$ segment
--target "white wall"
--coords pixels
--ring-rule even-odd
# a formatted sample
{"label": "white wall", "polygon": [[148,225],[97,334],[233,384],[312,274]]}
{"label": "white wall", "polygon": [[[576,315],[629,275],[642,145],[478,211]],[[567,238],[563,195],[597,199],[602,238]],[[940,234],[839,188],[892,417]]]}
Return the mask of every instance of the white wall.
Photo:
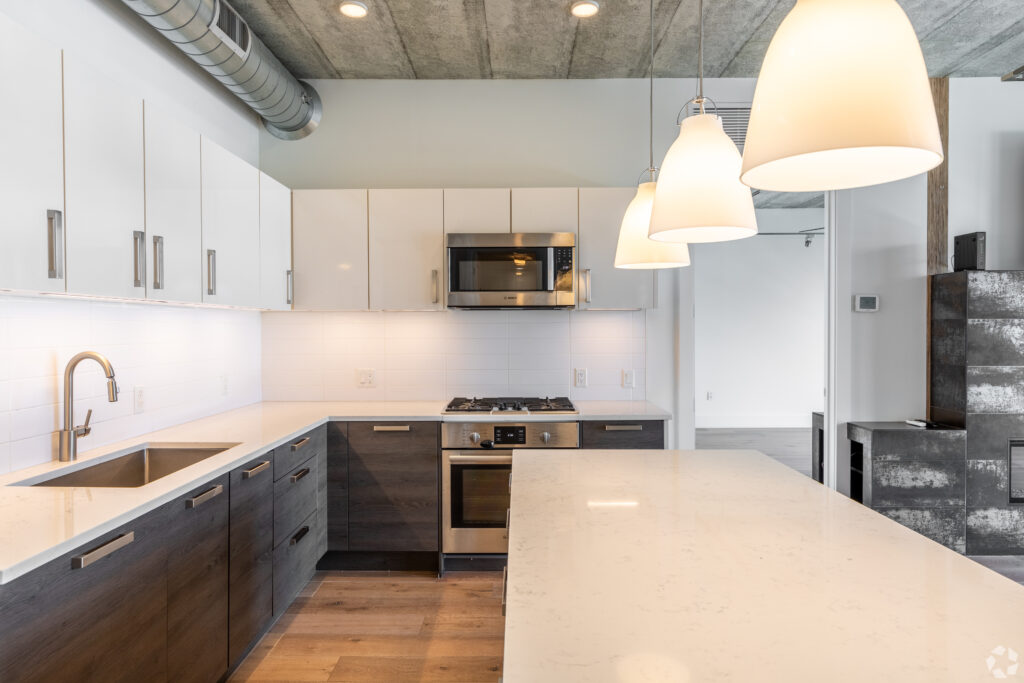
{"label": "white wall", "polygon": [[[696,428],[761,428],[810,427],[811,412],[823,410],[825,318],[824,238],[819,236],[807,248],[803,237],[764,235],[725,243],[691,245],[695,290]],[[760,233],[793,232],[824,227],[823,209],[769,209],[756,212]]]}
{"label": "white wall", "polygon": [[949,255],[953,256],[953,236],[981,230],[987,232],[987,266],[989,270],[1024,270],[1024,84],[1012,82],[1003,83],[997,78],[950,79],[949,200]]}
{"label": "white wall", "polygon": [[[260,400],[260,316],[259,312],[90,301],[50,297],[0,296],[0,474],[56,459],[54,432],[62,426],[63,371],[69,358],[82,350],[95,350],[110,358],[122,394],[115,404],[106,401],[105,381],[98,365],[91,361],[82,362],[75,376],[75,418],[81,425],[89,408],[94,409],[92,434],[79,440],[80,452],[106,444]],[[134,387],[143,387],[144,411],[136,414],[133,403]]]}
{"label": "white wall", "polygon": [[69,53],[75,53],[121,83],[133,93],[158,106],[161,110],[178,116],[182,122],[254,165],[259,162],[259,119],[232,94],[162,37],[120,0],[0,0],[0,11]]}

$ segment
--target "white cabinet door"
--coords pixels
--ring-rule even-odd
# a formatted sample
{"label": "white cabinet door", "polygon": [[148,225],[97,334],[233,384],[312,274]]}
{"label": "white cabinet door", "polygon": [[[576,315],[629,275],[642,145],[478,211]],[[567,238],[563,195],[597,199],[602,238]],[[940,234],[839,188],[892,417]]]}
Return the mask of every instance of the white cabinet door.
{"label": "white cabinet door", "polygon": [[636,193],[636,188],[579,188],[579,231],[577,257],[580,271],[578,299],[580,309],[637,309],[653,307],[654,273],[649,270],[618,269],[613,266],[620,226],[626,208]]}
{"label": "white cabinet door", "polygon": [[510,233],[510,190],[506,188],[481,188],[479,189],[444,189],[444,225],[445,233]]}
{"label": "white cabinet door", "polygon": [[274,310],[290,310],[292,302],[292,216],[291,190],[261,171],[259,200],[260,212],[260,295],[262,308]]}
{"label": "white cabinet door", "polygon": [[0,165],[0,289],[16,289],[36,291],[64,291],[64,237],[62,225],[64,207],[61,52],[0,13],[0,89],[6,94],[0,112],[0,147],[5,160]]}
{"label": "white cabinet door", "polygon": [[578,232],[578,188],[512,188],[511,193],[511,232]]}
{"label": "white cabinet door", "polygon": [[209,303],[258,308],[260,297],[259,170],[204,137],[201,144],[202,164],[202,210],[203,232],[202,260],[203,276],[203,301]]}
{"label": "white cabinet door", "polygon": [[369,218],[369,242],[370,308],[374,310],[440,310],[443,306],[443,191],[439,189],[411,189],[407,190],[368,190]]}
{"label": "white cabinet door", "polygon": [[174,118],[145,103],[145,171],[147,275],[147,298],[152,300],[197,303],[202,301],[202,227],[200,135],[177,122]]}
{"label": "white cabinet door", "polygon": [[367,190],[357,189],[295,191],[293,196],[294,304],[295,310],[357,310],[364,311],[369,309],[368,266],[368,233]]}
{"label": "white cabinet door", "polygon": [[140,98],[69,51],[64,56],[65,185],[66,208],[67,292],[125,298],[144,298],[146,290],[143,105]]}

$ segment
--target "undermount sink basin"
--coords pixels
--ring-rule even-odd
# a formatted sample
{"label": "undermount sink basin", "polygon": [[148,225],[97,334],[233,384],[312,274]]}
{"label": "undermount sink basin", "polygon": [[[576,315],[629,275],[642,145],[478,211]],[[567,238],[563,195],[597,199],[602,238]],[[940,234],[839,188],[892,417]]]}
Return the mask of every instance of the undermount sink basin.
{"label": "undermount sink basin", "polygon": [[132,452],[79,469],[72,472],[41,481],[23,481],[21,485],[55,487],[104,487],[121,488],[140,487],[229,449],[237,444],[167,444],[147,444]]}

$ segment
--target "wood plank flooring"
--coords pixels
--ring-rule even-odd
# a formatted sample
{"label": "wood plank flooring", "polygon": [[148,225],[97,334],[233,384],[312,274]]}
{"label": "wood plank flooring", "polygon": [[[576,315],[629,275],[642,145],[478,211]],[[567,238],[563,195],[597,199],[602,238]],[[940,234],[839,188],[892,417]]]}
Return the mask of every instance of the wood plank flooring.
{"label": "wood plank flooring", "polygon": [[807,428],[769,428],[763,429],[717,428],[717,429],[696,429],[696,448],[701,449],[750,449],[760,451],[808,476],[811,472],[811,430]]}
{"label": "wood plank flooring", "polygon": [[318,572],[303,592],[231,677],[230,681],[323,681],[372,682],[437,681],[482,683],[498,681],[502,666],[504,622],[501,612],[502,573],[498,572],[451,572],[443,580],[426,573],[372,572]]}

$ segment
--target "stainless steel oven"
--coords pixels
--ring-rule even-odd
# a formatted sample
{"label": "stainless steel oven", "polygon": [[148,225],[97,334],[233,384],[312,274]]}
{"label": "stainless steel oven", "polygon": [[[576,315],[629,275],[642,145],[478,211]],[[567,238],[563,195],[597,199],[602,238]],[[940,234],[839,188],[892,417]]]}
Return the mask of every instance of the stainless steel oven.
{"label": "stainless steel oven", "polygon": [[447,256],[447,305],[452,308],[571,308],[575,306],[575,235],[571,233],[454,233],[446,236]]}
{"label": "stainless steel oven", "polygon": [[448,554],[505,554],[508,549],[508,514],[511,496],[510,479],[512,467],[512,449],[537,448],[579,448],[579,429],[577,421],[566,422],[442,422],[442,552]]}

